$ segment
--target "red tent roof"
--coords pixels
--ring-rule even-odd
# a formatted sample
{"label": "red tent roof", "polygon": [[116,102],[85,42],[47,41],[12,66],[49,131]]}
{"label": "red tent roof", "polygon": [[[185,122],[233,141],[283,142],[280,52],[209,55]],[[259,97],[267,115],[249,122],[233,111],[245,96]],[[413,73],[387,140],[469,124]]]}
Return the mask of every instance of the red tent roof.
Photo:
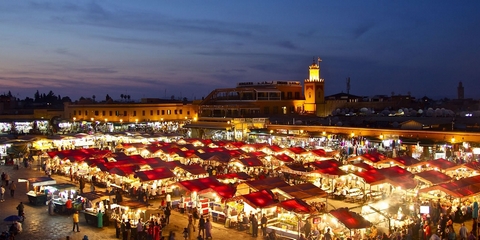
{"label": "red tent roof", "polygon": [[463,167],[465,167],[470,169],[474,171],[479,170],[480,170],[480,162],[474,161],[473,161],[463,164]]}
{"label": "red tent roof", "polygon": [[152,170],[142,171],[136,172],[136,176],[142,181],[149,181],[163,179],[175,177],[175,174],[167,168],[161,167],[163,168],[157,168]]}
{"label": "red tent roof", "polygon": [[320,188],[311,183],[303,183],[305,184],[301,184],[289,186],[278,187],[278,189],[286,193],[294,198],[304,200],[315,197],[323,197],[327,195],[327,193]]}
{"label": "red tent roof", "polygon": [[438,168],[442,170],[446,170],[450,168],[453,168],[457,166],[455,163],[449,161],[442,158],[438,158],[440,159],[430,160],[426,162],[429,164],[431,165],[429,166],[433,166]]}
{"label": "red tent roof", "polygon": [[302,200],[294,198],[295,199],[290,199],[283,201],[279,203],[279,206],[288,211],[289,211],[301,214],[309,214],[313,212],[311,207],[305,202]]}
{"label": "red tent roof", "polygon": [[281,154],[279,155],[274,155],[274,157],[280,161],[287,162],[292,162],[295,160],[289,156],[285,154]]}
{"label": "red tent roof", "polygon": [[372,224],[360,215],[357,213],[351,211],[350,212],[348,208],[341,208],[330,211],[330,214],[336,218],[341,222],[349,229],[362,229],[370,227]]}
{"label": "red tent roof", "polygon": [[380,184],[385,182],[386,179],[384,175],[379,172],[379,171],[375,169],[371,169],[366,171],[360,171],[352,173],[363,179],[367,184],[374,185]]}
{"label": "red tent roof", "polygon": [[316,168],[313,172],[314,172],[325,175],[334,176],[339,176],[346,175],[347,173],[340,169],[341,163],[336,160],[330,159],[332,160],[317,161],[309,163],[305,163]]}
{"label": "red tent roof", "polygon": [[418,190],[421,192],[427,192],[431,191],[436,190],[442,191],[452,196],[461,198],[466,197],[472,196],[480,193],[479,184],[480,180],[480,176],[474,176],[472,177],[464,178],[456,181],[445,183],[440,184]]}
{"label": "red tent roof", "polygon": [[257,180],[249,181],[245,182],[248,186],[252,188],[257,190],[257,191],[265,189],[272,189],[278,187],[290,186],[284,181],[284,180],[278,177],[271,178],[270,176],[270,178],[266,178]]}
{"label": "red tent roof", "polygon": [[206,178],[195,179],[191,180],[181,181],[177,183],[176,184],[191,192],[199,192],[214,188],[220,186],[225,185],[221,183],[216,179],[212,177],[208,177]]}
{"label": "red tent roof", "polygon": [[369,152],[371,153],[366,153],[360,156],[363,159],[367,161],[369,161],[375,164],[380,162],[383,161],[387,160],[387,157],[382,154],[381,154],[377,152]]}
{"label": "red tent roof", "polygon": [[426,171],[418,173],[415,174],[415,176],[426,181],[427,181],[433,185],[451,181],[453,179],[452,178],[445,174],[435,170],[429,170],[431,171]]}
{"label": "red tent roof", "polygon": [[235,194],[236,188],[228,184],[224,184],[220,182],[216,179],[212,177],[203,178],[183,181],[176,183],[179,186],[190,192],[196,192],[200,193],[204,192],[213,191],[217,193],[222,199],[227,199],[232,198]]}
{"label": "red tent roof", "polygon": [[315,155],[321,157],[326,157],[327,155],[325,150],[323,149],[316,149],[314,150],[308,151]]}
{"label": "red tent roof", "polygon": [[254,208],[264,208],[269,207],[276,204],[272,193],[266,190],[262,190],[260,191],[259,191],[244,195],[238,197],[243,200],[247,203]]}
{"label": "red tent roof", "polygon": [[232,173],[220,175],[216,175],[216,178],[219,179],[235,179],[235,178],[243,180],[247,180],[253,178],[246,173],[244,172],[238,172],[236,173]]}
{"label": "red tent roof", "polygon": [[405,176],[411,176],[412,174],[407,170],[398,166],[394,166],[392,167],[378,169],[379,172],[389,179]]}
{"label": "red tent roof", "polygon": [[292,148],[288,148],[288,150],[298,155],[299,154],[301,154],[307,151],[303,148],[299,147],[290,147]]}
{"label": "red tent roof", "polygon": [[397,162],[400,165],[409,167],[408,166],[414,165],[419,163],[419,160],[416,159],[409,156],[401,156],[399,157],[393,158],[393,161]]}
{"label": "red tent roof", "polygon": [[252,158],[244,158],[236,159],[235,161],[239,162],[246,167],[260,167],[264,166],[263,162],[259,159],[255,157],[250,157]]}
{"label": "red tent roof", "polygon": [[206,170],[201,166],[198,164],[190,164],[192,165],[187,165],[177,166],[180,168],[192,174],[193,175],[198,175],[207,174]]}

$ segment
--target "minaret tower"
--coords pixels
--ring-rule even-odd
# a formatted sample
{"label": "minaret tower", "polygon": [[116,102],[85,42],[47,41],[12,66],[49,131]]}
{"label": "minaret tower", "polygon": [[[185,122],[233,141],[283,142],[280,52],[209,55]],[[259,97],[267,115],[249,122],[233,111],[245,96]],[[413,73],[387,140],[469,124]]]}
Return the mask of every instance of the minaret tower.
{"label": "minaret tower", "polygon": [[322,61],[319,57],[316,62],[314,57],[312,64],[309,67],[309,78],[304,80],[304,87],[305,101],[304,108],[305,112],[317,114],[318,109],[316,105],[325,103],[324,94],[324,79],[321,78],[321,73],[320,64]]}

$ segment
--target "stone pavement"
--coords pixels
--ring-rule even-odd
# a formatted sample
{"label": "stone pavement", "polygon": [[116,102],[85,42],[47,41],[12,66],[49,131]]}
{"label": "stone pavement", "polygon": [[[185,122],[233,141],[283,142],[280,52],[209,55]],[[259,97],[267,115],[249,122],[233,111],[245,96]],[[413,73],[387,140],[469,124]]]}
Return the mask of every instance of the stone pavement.
{"label": "stone pavement", "polygon": [[[85,234],[90,240],[100,240],[115,239],[115,228],[112,226],[101,228],[96,228],[86,223],[84,216],[80,214],[79,232],[72,232],[72,220],[71,215],[63,215],[57,214],[52,216],[48,215],[47,206],[32,206],[28,202],[26,183],[18,183],[18,178],[23,178],[40,177],[45,176],[43,172],[32,169],[26,169],[21,167],[17,171],[11,166],[7,166],[1,165],[0,172],[5,172],[10,175],[10,179],[16,182],[17,188],[14,198],[10,197],[8,188],[5,197],[6,201],[0,203],[0,229],[2,232],[8,229],[12,222],[5,222],[2,220],[11,215],[17,215],[16,206],[22,201],[25,206],[25,212],[26,218],[23,224],[23,232],[18,235],[15,239],[20,240],[65,240],[67,235],[73,240],[81,240]],[[249,234],[232,229],[225,228],[223,224],[213,223],[212,235],[214,239],[224,240],[240,239],[245,240],[262,239],[262,237],[253,238]],[[170,219],[171,223],[162,231],[163,236],[168,236],[169,231],[174,231],[176,234],[175,240],[179,240],[183,239],[182,234],[183,228],[188,224],[187,215],[173,210]],[[151,202],[153,207],[147,211],[147,216],[151,213],[158,212],[159,200]],[[59,183],[65,183],[70,181],[67,177],[52,175],[52,177]],[[89,189],[88,183],[85,189]]]}

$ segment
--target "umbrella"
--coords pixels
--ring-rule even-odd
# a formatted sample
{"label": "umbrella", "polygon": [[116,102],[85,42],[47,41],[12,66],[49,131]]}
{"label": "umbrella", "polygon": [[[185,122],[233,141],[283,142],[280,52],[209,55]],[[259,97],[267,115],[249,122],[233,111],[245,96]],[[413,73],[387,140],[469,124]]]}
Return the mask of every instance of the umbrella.
{"label": "umbrella", "polygon": [[11,215],[9,216],[3,220],[6,221],[13,221],[11,222],[17,221],[21,221],[21,217],[20,217],[16,215]]}

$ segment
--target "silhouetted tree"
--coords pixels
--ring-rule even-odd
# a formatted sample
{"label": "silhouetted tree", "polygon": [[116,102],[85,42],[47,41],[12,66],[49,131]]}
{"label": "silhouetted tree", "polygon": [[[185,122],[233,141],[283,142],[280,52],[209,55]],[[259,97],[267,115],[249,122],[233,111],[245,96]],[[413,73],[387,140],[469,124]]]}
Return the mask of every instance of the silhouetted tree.
{"label": "silhouetted tree", "polygon": [[125,96],[124,94],[121,94],[121,96],[122,102]]}
{"label": "silhouetted tree", "polygon": [[127,95],[127,98],[130,102],[130,95]]}
{"label": "silhouetted tree", "polygon": [[94,95],[93,94],[92,98],[95,103],[95,100],[96,96]]}

